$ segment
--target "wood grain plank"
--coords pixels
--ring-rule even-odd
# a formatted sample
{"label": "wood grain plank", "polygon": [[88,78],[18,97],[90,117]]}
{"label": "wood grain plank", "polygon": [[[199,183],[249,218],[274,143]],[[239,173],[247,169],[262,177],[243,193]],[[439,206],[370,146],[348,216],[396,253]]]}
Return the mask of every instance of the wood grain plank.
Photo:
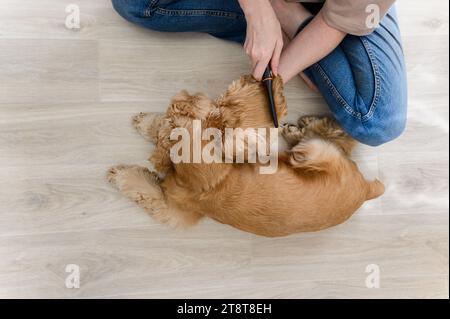
{"label": "wood grain plank", "polygon": [[[177,232],[150,227],[76,232],[30,236],[13,236],[3,237],[0,242],[0,297],[14,297],[53,298],[62,297],[67,298],[72,297],[77,298],[104,295],[130,293],[144,293],[148,291],[162,291],[171,287],[203,289],[204,288],[221,286],[225,289],[229,286],[249,282],[250,274],[247,267],[250,257],[250,246],[249,235],[229,228],[221,229],[212,224],[207,227],[198,227],[195,232]],[[65,284],[66,274],[65,270],[66,264],[78,264],[81,271],[80,289],[66,289]]]}
{"label": "wood grain plank", "polygon": [[[162,38],[172,37],[138,27],[124,20],[113,8],[110,0],[79,0],[72,2],[68,1],[48,0],[40,0],[38,6],[34,0],[22,0],[19,6],[15,0],[2,0],[0,3],[0,38],[9,39],[66,39],[74,40],[76,39],[85,40],[113,39],[118,40],[141,39],[147,37],[159,36]],[[66,18],[68,15],[65,10],[69,4],[74,4],[78,6],[80,11],[80,29],[68,29],[65,24]],[[196,36],[205,37],[205,35],[195,35]]]}
{"label": "wood grain plank", "polygon": [[253,299],[262,298],[291,299],[319,299],[323,298],[342,299],[390,299],[433,298],[448,299],[448,277],[436,276],[428,277],[430,276],[421,277],[417,277],[386,278],[382,278],[380,288],[374,289],[369,289],[364,286],[364,281],[356,279],[334,280],[321,280],[280,282],[266,283],[260,284],[254,283],[237,286],[229,286],[226,291],[222,287],[210,288],[193,292],[188,289],[167,290],[142,294],[99,296],[105,298],[186,298],[186,296],[193,298],[227,298],[232,295],[235,298]]}
{"label": "wood grain plank", "polygon": [[[168,42],[155,37],[150,41],[122,41],[100,40],[100,55],[101,95],[102,101],[135,101],[150,100],[155,96],[165,96],[168,101],[175,94],[184,89],[193,92],[203,92],[214,98],[222,94],[233,80],[238,79],[241,75],[250,73],[248,59],[237,44],[230,43],[216,39],[202,39],[196,42],[184,36],[181,40]],[[307,90],[302,80],[298,79],[289,85],[288,92],[296,92],[292,94],[298,98],[312,98],[318,96]]]}
{"label": "wood grain plank", "polygon": [[253,256],[252,261],[255,282],[288,282],[292,280],[328,280],[348,278],[358,279],[364,282],[367,275],[365,271],[367,264],[377,264],[384,276],[390,277],[415,276],[428,276],[447,275],[448,269],[448,231],[447,226],[448,214],[418,215],[409,214],[404,216],[378,215],[367,215],[363,216],[357,214],[346,223],[319,233],[303,234],[278,239],[254,238],[252,248]]}
{"label": "wood grain plank", "polygon": [[12,104],[16,103],[51,102],[71,101],[86,102],[97,101],[99,97],[98,80],[98,49],[96,41],[82,40],[32,40],[0,39],[0,97],[0,103]]}
{"label": "wood grain plank", "polygon": [[436,35],[449,35],[449,2],[447,1],[435,0],[427,1],[426,4],[419,0],[409,0],[403,1],[396,1],[399,21],[401,30],[403,35],[408,36],[427,35],[425,36]]}

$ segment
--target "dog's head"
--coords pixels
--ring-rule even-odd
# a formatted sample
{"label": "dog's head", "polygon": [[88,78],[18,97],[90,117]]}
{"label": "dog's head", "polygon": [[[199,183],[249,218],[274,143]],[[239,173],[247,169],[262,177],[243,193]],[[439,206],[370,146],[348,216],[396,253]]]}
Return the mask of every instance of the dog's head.
{"label": "dog's head", "polygon": [[193,119],[200,118],[209,112],[212,105],[211,100],[205,95],[200,93],[191,95],[185,89],[173,97],[167,110],[164,119],[164,125],[158,126],[158,131],[155,151],[152,154],[150,161],[154,164],[156,169],[161,172],[167,172],[172,166],[170,155],[170,149],[176,142],[169,138],[173,129],[178,128],[191,128]]}
{"label": "dog's head", "polygon": [[[225,128],[240,128],[244,129],[251,128],[256,129],[273,127],[272,118],[270,112],[268,99],[265,87],[263,83],[256,81],[252,76],[243,76],[238,80],[233,82],[224,94],[215,101],[210,100],[206,95],[199,93],[192,95],[186,91],[182,91],[173,97],[170,105],[166,113],[166,119],[168,124],[159,130],[157,148],[154,153],[153,158],[159,157],[154,162],[163,163],[170,168],[169,150],[177,141],[169,139],[172,129],[179,128],[186,128],[192,138],[193,120],[197,119],[201,120],[202,128],[217,128],[221,130]],[[286,115],[286,102],[283,93],[283,84],[280,77],[275,77],[273,83],[273,93],[277,114],[280,119]],[[242,149],[236,151],[246,153],[248,140],[244,144]],[[234,140],[232,136],[231,139],[225,140],[224,143],[230,143]],[[209,141],[202,141],[203,144]],[[266,136],[260,138],[266,138]]]}
{"label": "dog's head", "polygon": [[[256,128],[273,127],[273,123],[269,107],[269,103],[264,83],[257,81],[250,75],[246,75],[237,80],[232,83],[224,94],[217,100],[217,104],[220,108],[225,127]],[[273,84],[273,93],[276,110],[279,119],[282,119],[287,113],[286,101],[283,92],[283,83],[281,77],[274,77]]]}

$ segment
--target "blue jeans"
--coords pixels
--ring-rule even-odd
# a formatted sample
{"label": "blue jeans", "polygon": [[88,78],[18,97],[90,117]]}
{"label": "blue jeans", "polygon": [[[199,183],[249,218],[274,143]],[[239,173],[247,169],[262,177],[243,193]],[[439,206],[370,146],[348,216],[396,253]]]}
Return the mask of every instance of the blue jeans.
{"label": "blue jeans", "polygon": [[[348,35],[334,51],[317,63],[308,68],[305,73],[317,86],[335,117],[344,129],[359,142],[374,146],[393,140],[403,132],[406,124],[407,102],[407,83],[402,45],[394,6],[384,18],[377,29],[368,36],[356,36]],[[205,32],[220,38],[241,43],[245,42],[246,28],[246,20],[237,0],[210,0],[206,1],[184,0],[112,0],[114,8],[126,19],[147,28],[159,31],[178,32],[192,31]]]}

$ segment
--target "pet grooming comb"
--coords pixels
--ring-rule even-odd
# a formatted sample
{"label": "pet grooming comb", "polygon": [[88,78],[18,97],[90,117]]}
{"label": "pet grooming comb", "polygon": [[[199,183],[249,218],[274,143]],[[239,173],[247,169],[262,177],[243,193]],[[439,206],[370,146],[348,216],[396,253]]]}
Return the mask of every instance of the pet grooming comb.
{"label": "pet grooming comb", "polygon": [[278,123],[277,112],[276,114],[275,104],[273,96],[273,74],[271,69],[269,65],[265,71],[263,75],[262,82],[266,83],[265,84],[269,102],[269,106],[271,114],[275,128],[278,128],[279,124]]}

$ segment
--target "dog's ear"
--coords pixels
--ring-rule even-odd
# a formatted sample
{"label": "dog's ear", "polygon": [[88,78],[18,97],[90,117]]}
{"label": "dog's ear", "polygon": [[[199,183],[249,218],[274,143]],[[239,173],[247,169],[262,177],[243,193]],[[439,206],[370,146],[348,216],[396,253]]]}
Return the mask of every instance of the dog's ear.
{"label": "dog's ear", "polygon": [[[230,85],[225,93],[217,99],[217,104],[221,109],[225,126],[230,127],[255,128],[272,127],[273,124],[269,108],[267,93],[264,84],[255,80],[252,76],[246,75],[235,81]],[[286,115],[286,103],[283,91],[283,83],[281,77],[276,77],[273,81],[273,92],[276,109],[279,120]]]}

